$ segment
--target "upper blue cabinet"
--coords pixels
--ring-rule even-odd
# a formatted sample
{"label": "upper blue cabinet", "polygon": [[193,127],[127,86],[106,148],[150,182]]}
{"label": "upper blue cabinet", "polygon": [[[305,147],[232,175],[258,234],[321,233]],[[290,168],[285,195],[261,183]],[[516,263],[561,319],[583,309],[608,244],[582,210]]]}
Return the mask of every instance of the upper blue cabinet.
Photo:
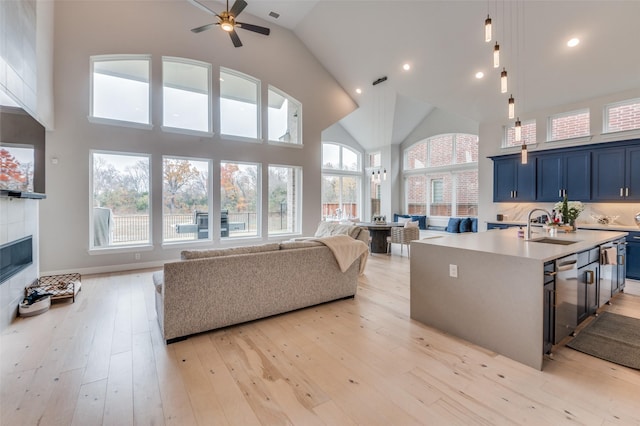
{"label": "upper blue cabinet", "polygon": [[594,172],[592,175],[592,182],[593,188],[592,201],[615,202],[640,200],[640,141],[637,141],[636,145],[627,147],[610,148],[606,148],[593,151],[593,164]]}
{"label": "upper blue cabinet", "polygon": [[566,195],[570,200],[579,201],[589,201],[591,196],[591,151],[577,151],[573,152],[565,152],[549,154],[540,154],[537,158],[537,169],[536,174],[537,182],[536,201],[551,202],[555,202],[560,200]]}
{"label": "upper blue cabinet", "polygon": [[535,160],[531,161],[524,165],[520,163],[520,157],[513,157],[498,159],[494,159],[494,202],[500,202],[535,201]]}
{"label": "upper blue cabinet", "polygon": [[566,195],[571,201],[596,202],[636,202],[640,200],[640,139],[631,140],[533,152],[529,154],[529,164],[521,166],[519,154],[490,157],[494,162],[494,202],[513,202],[524,201],[557,202]]}

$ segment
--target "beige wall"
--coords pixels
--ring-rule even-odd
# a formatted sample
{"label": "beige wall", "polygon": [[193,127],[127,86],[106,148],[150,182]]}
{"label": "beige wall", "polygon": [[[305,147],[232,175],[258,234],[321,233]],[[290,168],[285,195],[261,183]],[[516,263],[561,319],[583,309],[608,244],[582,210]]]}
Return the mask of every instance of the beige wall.
{"label": "beige wall", "polygon": [[[214,159],[214,164],[221,160],[259,162],[264,165],[263,180],[269,163],[303,167],[303,235],[314,233],[321,214],[320,186],[321,132],[353,110],[356,104],[291,32],[247,15],[245,21],[271,27],[271,35],[266,37],[239,30],[244,46],[236,50],[226,35],[215,29],[195,35],[188,30],[211,21],[211,17],[187,2],[111,1],[55,1],[55,51],[54,74],[56,118],[55,130],[47,133],[47,198],[41,205],[41,270],[47,272],[65,271],[96,272],[153,266],[178,257],[180,248],[161,248],[161,155],[179,155]],[[266,99],[267,85],[274,85],[303,103],[303,148],[289,148],[260,144],[225,141],[218,136],[203,138],[161,132],[161,59],[162,55],[191,58],[213,64],[214,78],[222,66],[246,73],[262,81],[262,97]],[[140,252],[141,260],[135,260],[132,252],[95,255],[88,254],[89,234],[89,156],[92,149],[151,153],[152,159],[153,250]],[[90,79],[89,58],[94,54],[152,54],[152,131],[89,123],[87,119],[89,112]],[[214,123],[218,123],[216,96],[214,92]],[[214,193],[214,206],[219,204],[219,197]],[[59,161],[55,166],[51,162],[53,157]],[[217,78],[213,84],[217,92]],[[214,189],[216,181],[214,166]]]}

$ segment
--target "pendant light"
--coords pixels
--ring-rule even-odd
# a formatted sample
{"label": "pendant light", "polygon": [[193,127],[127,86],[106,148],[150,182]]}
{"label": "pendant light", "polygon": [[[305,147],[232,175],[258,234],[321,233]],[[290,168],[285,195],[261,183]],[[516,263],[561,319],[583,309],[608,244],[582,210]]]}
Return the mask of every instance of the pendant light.
{"label": "pendant light", "polygon": [[373,182],[375,182],[375,173],[376,172],[372,171],[371,180]]}
{"label": "pendant light", "polygon": [[528,154],[526,142],[522,144],[521,155],[521,164],[527,164],[528,162]]}
{"label": "pendant light", "polygon": [[513,97],[513,95],[512,94],[508,100],[508,117],[509,119],[513,119],[515,116],[515,101]]}
{"label": "pendant light", "polygon": [[387,178],[387,174],[386,167],[383,171],[383,179],[385,182]]}
{"label": "pendant light", "polygon": [[487,15],[487,17],[485,21],[485,42],[490,42],[492,37],[492,23],[491,19],[489,15]]}
{"label": "pendant light", "polygon": [[520,142],[522,139],[522,128],[521,123],[518,117],[515,123],[515,140],[516,142]]}
{"label": "pendant light", "polygon": [[498,68],[500,64],[500,47],[497,41],[494,47],[493,60],[493,64],[494,68]]}
{"label": "pendant light", "polygon": [[501,93],[506,93],[507,91],[507,72],[505,68],[503,66],[503,70],[501,73]]}

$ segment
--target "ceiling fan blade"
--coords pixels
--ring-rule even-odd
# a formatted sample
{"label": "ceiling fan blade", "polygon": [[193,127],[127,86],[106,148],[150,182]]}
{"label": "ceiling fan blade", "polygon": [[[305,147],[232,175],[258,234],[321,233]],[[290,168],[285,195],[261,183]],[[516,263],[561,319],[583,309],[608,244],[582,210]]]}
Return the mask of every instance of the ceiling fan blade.
{"label": "ceiling fan blade", "polygon": [[236,26],[240,27],[240,28],[254,32],[265,35],[269,35],[270,33],[270,29],[265,27],[250,24],[246,23],[238,22],[236,20]]}
{"label": "ceiling fan blade", "polygon": [[190,30],[194,33],[199,33],[207,30],[216,25],[218,25],[215,23],[210,23],[212,24],[207,24],[200,27],[194,28]]}
{"label": "ceiling fan blade", "polygon": [[236,48],[239,47],[240,47],[243,45],[239,37],[235,31],[236,30],[233,30],[229,32],[229,34],[233,43]]}
{"label": "ceiling fan blade", "polygon": [[218,17],[220,16],[217,13],[210,9],[208,7],[196,0],[188,0],[191,4],[197,7],[206,12],[214,15]]}
{"label": "ceiling fan blade", "polygon": [[230,11],[229,9],[229,14],[235,18],[246,8],[247,4],[247,2],[243,0],[236,0],[231,9]]}

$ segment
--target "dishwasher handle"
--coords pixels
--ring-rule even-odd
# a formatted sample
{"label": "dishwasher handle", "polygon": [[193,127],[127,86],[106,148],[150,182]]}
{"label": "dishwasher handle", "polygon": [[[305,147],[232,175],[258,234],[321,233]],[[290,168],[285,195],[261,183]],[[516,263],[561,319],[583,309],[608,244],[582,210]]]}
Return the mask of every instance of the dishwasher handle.
{"label": "dishwasher handle", "polygon": [[562,264],[557,265],[557,272],[570,270],[574,269],[577,269],[577,260],[573,260],[573,261],[566,262],[560,263]]}

